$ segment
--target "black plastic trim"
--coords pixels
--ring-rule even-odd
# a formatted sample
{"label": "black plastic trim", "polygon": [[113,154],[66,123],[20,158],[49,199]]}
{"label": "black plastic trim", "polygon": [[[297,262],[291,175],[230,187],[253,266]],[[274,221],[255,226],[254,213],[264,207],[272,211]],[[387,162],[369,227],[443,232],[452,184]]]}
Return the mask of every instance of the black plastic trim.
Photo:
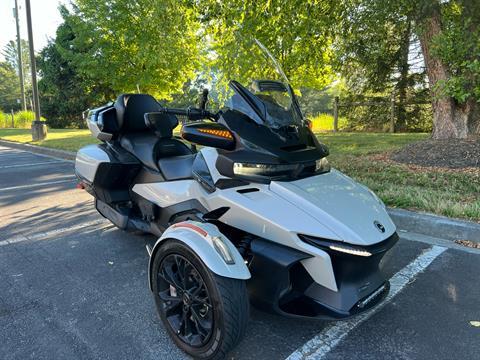
{"label": "black plastic trim", "polygon": [[252,302],[258,307],[267,311],[281,312],[278,305],[279,299],[287,293],[291,287],[289,269],[296,263],[312,256],[298,250],[259,238],[251,240],[250,250],[252,258],[249,264],[249,268],[251,273],[251,279],[247,281],[247,288],[251,296]]}
{"label": "black plastic trim", "polygon": [[216,181],[215,186],[220,189],[222,190],[236,187],[245,186],[249,185],[250,183],[240,179],[225,178],[221,178]]}

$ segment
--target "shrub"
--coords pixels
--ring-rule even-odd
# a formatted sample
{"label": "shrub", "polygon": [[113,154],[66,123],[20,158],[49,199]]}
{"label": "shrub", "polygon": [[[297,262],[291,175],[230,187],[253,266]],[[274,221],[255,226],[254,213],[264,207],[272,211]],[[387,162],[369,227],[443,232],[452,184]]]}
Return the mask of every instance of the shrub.
{"label": "shrub", "polygon": [[[319,131],[333,131],[334,127],[333,126],[334,118],[331,114],[321,113],[314,116],[308,117],[312,122],[312,129],[314,132]],[[347,119],[344,117],[338,117],[338,129],[341,130],[345,129],[347,126]]]}
{"label": "shrub", "polygon": [[[0,111],[0,128],[4,128],[8,126],[8,120],[10,120],[6,113]],[[11,124],[10,125],[11,127]]]}
{"label": "shrub", "polygon": [[[15,113],[14,114],[14,128],[31,128],[31,123],[35,118],[34,112],[30,111],[20,111]],[[12,128],[11,114],[0,112],[0,128]],[[45,118],[41,117],[41,120],[45,120]]]}
{"label": "shrub", "polygon": [[20,111],[14,114],[14,124],[15,128],[30,128],[31,124],[31,123],[35,118],[35,113],[31,111]]}

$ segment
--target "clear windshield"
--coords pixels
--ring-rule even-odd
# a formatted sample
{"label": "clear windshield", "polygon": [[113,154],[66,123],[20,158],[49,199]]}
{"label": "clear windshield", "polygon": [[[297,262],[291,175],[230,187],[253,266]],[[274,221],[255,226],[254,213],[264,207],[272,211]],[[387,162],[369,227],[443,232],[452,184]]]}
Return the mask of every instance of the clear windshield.
{"label": "clear windshield", "polygon": [[211,109],[230,109],[238,111],[246,115],[259,124],[275,128],[279,128],[292,125],[301,125],[303,120],[291,87],[280,65],[264,46],[255,39],[250,41],[239,38],[220,44],[211,41],[205,55],[207,59],[205,69],[201,72],[202,82],[210,90],[210,101],[209,105]]}

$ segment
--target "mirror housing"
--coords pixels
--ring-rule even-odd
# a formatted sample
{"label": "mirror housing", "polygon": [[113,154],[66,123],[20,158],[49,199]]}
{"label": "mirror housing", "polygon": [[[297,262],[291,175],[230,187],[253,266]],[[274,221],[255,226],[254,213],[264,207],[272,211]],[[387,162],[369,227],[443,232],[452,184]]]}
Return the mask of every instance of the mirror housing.
{"label": "mirror housing", "polygon": [[233,150],[235,147],[235,138],[232,132],[222,124],[210,122],[203,122],[199,123],[195,123],[182,126],[181,137],[185,140],[199,145],[229,150]]}

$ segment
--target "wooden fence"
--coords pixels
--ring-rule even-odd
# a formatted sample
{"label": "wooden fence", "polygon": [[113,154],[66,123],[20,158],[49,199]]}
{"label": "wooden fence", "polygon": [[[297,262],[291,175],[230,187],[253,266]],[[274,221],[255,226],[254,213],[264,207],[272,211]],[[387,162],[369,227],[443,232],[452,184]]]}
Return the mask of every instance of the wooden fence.
{"label": "wooden fence", "polygon": [[[333,131],[336,132],[338,131],[339,108],[344,107],[371,106],[384,106],[388,105],[390,107],[389,126],[389,133],[395,133],[396,113],[396,109],[397,103],[394,94],[389,99],[382,101],[369,101],[347,102],[340,102],[340,99],[337,95],[334,99],[333,104],[333,115],[334,119],[333,126]],[[432,103],[430,101],[424,100],[417,101],[413,100],[405,101],[404,105],[428,104]]]}

